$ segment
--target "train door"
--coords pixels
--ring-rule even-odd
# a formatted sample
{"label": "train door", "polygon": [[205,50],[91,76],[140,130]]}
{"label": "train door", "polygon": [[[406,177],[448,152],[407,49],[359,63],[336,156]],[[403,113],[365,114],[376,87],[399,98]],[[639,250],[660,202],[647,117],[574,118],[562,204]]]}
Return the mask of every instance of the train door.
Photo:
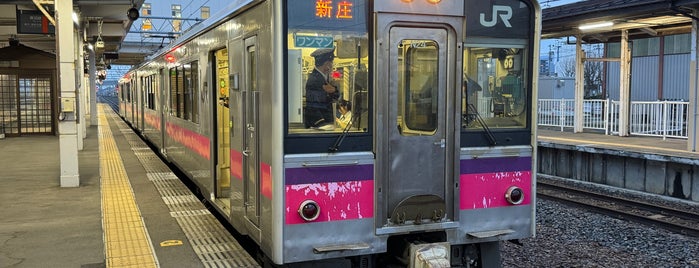
{"label": "train door", "polygon": [[259,122],[259,115],[260,93],[257,87],[257,62],[256,37],[251,37],[244,40],[245,50],[243,58],[244,58],[243,76],[245,80],[245,85],[242,90],[243,102],[243,149],[243,167],[245,216],[254,226],[259,226],[260,206],[260,177],[258,128]]}
{"label": "train door", "polygon": [[131,112],[130,123],[133,124],[133,127],[136,127],[136,118],[138,95],[138,89],[137,91],[138,85],[138,77],[134,74],[133,78],[131,81],[130,93],[131,99]]}
{"label": "train door", "polygon": [[129,117],[129,121],[132,125],[135,121],[135,98],[136,80],[137,79],[135,75],[132,75],[132,79],[131,77],[129,84]]}
{"label": "train door", "polygon": [[229,105],[230,101],[229,94],[229,73],[228,50],[225,48],[214,52],[213,62],[214,72],[214,84],[216,89],[213,93],[217,102],[215,110],[216,119],[214,126],[216,133],[216,143],[214,147],[216,151],[216,168],[215,172],[216,196],[217,201],[222,202],[229,202],[231,173],[230,166],[231,155],[230,138],[230,109]]}
{"label": "train door", "polygon": [[167,157],[166,144],[166,121],[165,117],[168,104],[167,92],[166,88],[169,88],[166,83],[167,79],[165,78],[167,73],[164,68],[160,68],[158,74],[158,83],[157,92],[159,100],[156,102],[159,107],[157,109],[159,118],[158,122],[160,125],[159,132],[161,144],[160,143],[161,153]]}
{"label": "train door", "polygon": [[133,117],[132,126],[135,130],[137,133],[140,129],[138,128],[140,127],[139,122],[139,115],[140,111],[139,106],[141,102],[141,88],[142,84],[140,80],[141,80],[140,74],[138,75],[137,75],[134,81],[133,92]]}
{"label": "train door", "polygon": [[139,81],[138,92],[138,103],[137,118],[136,120],[137,124],[137,128],[139,132],[143,133],[145,128],[144,120],[145,106],[146,108],[145,99],[145,95],[147,94],[148,88],[151,86],[149,82],[149,77],[145,76],[140,77]]}
{"label": "train door", "polygon": [[386,174],[385,208],[392,225],[427,223],[440,220],[453,209],[450,201],[453,196],[450,192],[453,179],[449,179],[453,172],[453,150],[448,148],[454,145],[453,113],[448,112],[454,108],[447,100],[453,100],[454,90],[448,90],[454,85],[447,79],[453,79],[455,70],[454,66],[455,46],[449,44],[450,31],[446,28],[431,25],[427,27],[411,27],[393,26],[388,29],[388,73],[390,82],[387,100],[384,96],[385,106],[384,111],[379,111],[380,120],[387,122],[384,139],[387,147],[385,164]]}

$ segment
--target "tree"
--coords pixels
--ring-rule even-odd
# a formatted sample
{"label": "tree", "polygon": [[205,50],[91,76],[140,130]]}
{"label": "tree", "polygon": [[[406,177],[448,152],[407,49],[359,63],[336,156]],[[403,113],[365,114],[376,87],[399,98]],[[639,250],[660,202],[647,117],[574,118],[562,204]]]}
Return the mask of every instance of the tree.
{"label": "tree", "polygon": [[558,72],[556,73],[560,73],[562,77],[575,77],[575,64],[576,66],[575,58],[566,58],[557,66]]}
{"label": "tree", "polygon": [[584,87],[585,91],[584,93],[586,98],[596,98],[600,97],[601,93],[599,89],[602,84],[603,62],[597,61],[586,61],[584,64],[584,77],[585,85]]}
{"label": "tree", "polygon": [[[588,60],[584,62],[584,70],[583,77],[584,81],[585,97],[589,97],[593,98],[598,97],[602,93],[597,91],[602,83],[603,73],[603,62],[599,61]],[[564,77],[575,77],[576,65],[576,61],[574,57],[563,59],[558,66],[558,72]],[[599,58],[601,57],[600,53],[589,52],[586,53],[588,58]]]}

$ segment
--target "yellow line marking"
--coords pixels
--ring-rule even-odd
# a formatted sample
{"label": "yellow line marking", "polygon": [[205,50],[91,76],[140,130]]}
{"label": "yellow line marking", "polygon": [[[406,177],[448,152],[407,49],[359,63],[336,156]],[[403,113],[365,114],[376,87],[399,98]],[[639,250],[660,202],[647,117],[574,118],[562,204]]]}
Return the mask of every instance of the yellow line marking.
{"label": "yellow line marking", "polygon": [[699,155],[699,152],[690,152],[692,151],[673,149],[660,147],[656,147],[645,145],[643,146],[639,145],[623,144],[603,142],[593,141],[589,140],[573,139],[556,137],[544,136],[539,136],[540,139],[564,141],[579,143],[594,144],[612,146],[621,147],[625,147],[643,149],[656,151],[662,151],[683,153],[695,155]]}
{"label": "yellow line marking", "polygon": [[106,262],[106,267],[159,267],[153,251],[151,243],[146,230],[121,158],[105,115],[104,106],[100,104],[98,129],[99,135],[100,181],[101,185],[102,219],[104,235]]}
{"label": "yellow line marking", "polygon": [[166,240],[160,243],[161,248],[162,247],[175,246],[183,245],[183,242],[180,240]]}

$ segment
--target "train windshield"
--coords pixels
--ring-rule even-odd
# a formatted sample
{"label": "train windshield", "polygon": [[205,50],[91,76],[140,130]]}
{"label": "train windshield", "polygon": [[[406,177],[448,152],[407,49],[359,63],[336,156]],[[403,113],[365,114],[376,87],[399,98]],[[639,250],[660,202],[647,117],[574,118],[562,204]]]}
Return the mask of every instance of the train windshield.
{"label": "train windshield", "polygon": [[352,132],[366,132],[368,128],[368,91],[369,53],[367,17],[368,7],[366,0],[343,1],[335,0],[318,1],[314,0],[294,1],[287,6],[288,44],[287,116],[288,132],[292,134],[314,134]]}
{"label": "train windshield", "polygon": [[466,34],[463,54],[464,70],[462,82],[462,130],[467,131],[483,129],[496,131],[500,129],[525,129],[529,127],[529,112],[531,108],[528,104],[532,97],[530,88],[532,71],[527,67],[532,65],[531,59],[534,36],[534,9],[529,2],[517,0],[500,0],[495,3],[491,1],[471,1],[472,4],[466,7]]}
{"label": "train windshield", "polygon": [[464,68],[462,90],[462,125],[464,129],[480,129],[484,127],[493,128],[523,128],[527,126],[528,94],[526,89],[527,81],[526,73],[522,62],[525,58],[526,50],[521,46],[503,46],[499,47],[466,47],[464,51]]}

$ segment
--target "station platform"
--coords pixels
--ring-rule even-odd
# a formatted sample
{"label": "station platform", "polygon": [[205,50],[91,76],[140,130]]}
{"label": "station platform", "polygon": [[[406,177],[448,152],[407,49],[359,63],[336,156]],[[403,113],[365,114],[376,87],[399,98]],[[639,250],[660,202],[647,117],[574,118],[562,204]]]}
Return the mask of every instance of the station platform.
{"label": "station platform", "polygon": [[687,150],[687,140],[670,138],[639,136],[624,137],[607,135],[600,133],[578,133],[554,131],[539,128],[538,132],[537,173],[539,178],[552,177],[609,186],[637,192],[691,202],[695,205],[699,203],[699,174],[695,170],[699,163],[699,153]]}
{"label": "station platform", "polygon": [[108,106],[100,104],[99,109],[99,125],[88,127],[83,150],[78,152],[80,187],[60,188],[59,138],[55,136],[38,136],[16,137],[0,140],[0,216],[0,267],[79,267],[83,268],[104,267],[259,267],[233,237],[132,130],[108,107]]}
{"label": "station platform", "polygon": [[590,133],[586,132],[578,133],[557,131],[539,128],[537,131],[537,139],[540,146],[551,144],[604,149],[628,153],[658,155],[678,158],[695,159],[699,160],[699,153],[693,152],[687,150],[687,139],[682,139],[670,138],[664,139],[659,137],[643,136],[633,136],[623,137],[610,135],[606,135],[599,133]]}

